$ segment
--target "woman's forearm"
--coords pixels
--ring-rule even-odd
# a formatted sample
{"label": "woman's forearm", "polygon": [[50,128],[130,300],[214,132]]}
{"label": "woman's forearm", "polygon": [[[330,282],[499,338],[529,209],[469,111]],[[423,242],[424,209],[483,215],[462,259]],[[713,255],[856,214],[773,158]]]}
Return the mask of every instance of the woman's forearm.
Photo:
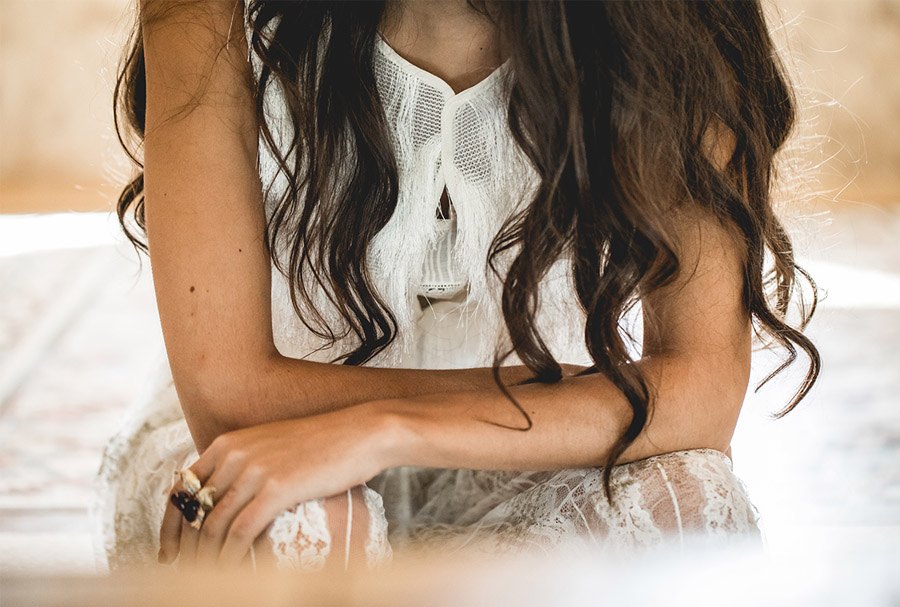
{"label": "woman's forearm", "polygon": [[[182,396],[185,413],[190,417],[198,445],[202,449],[221,433],[259,424],[319,414],[372,401],[415,398],[438,393],[478,391],[491,391],[495,386],[491,367],[437,370],[361,367],[307,361],[275,355],[256,366],[245,368],[244,372],[217,377],[218,384]],[[513,384],[530,377],[531,373],[525,366],[500,367],[500,376],[504,383]],[[565,364],[564,373],[573,374],[583,367]]]}
{"label": "woman's forearm", "polygon": [[[631,421],[631,410],[623,394],[605,376],[597,374],[569,378],[552,385],[529,384],[509,389],[534,421],[531,430],[520,432],[492,424],[523,428],[526,422],[520,412],[497,390],[442,394],[372,403],[362,407],[361,418],[371,415],[375,426],[393,435],[383,455],[383,467],[406,465],[446,468],[537,470],[602,466],[615,442]],[[623,463],[677,450],[699,448],[727,451],[747,386],[745,365],[738,361],[659,357],[642,359],[639,363],[658,394],[654,415],[639,436],[616,462]]]}

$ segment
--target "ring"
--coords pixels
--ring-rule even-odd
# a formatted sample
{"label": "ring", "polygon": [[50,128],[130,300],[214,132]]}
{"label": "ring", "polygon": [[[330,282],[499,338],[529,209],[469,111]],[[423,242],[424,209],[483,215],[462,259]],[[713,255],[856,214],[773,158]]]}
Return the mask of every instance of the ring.
{"label": "ring", "polygon": [[201,484],[195,473],[189,468],[184,468],[176,473],[181,479],[185,490],[191,495],[195,495],[201,488]]}
{"label": "ring", "polygon": [[202,521],[205,516],[205,512],[201,507],[200,502],[186,491],[179,491],[171,495],[171,502],[182,514],[185,520],[194,528],[199,530],[202,525]]}
{"label": "ring", "polygon": [[216,488],[212,486],[204,486],[196,493],[196,498],[203,510],[208,511],[212,510],[214,503],[214,497],[216,490]]}
{"label": "ring", "polygon": [[176,476],[180,477],[184,490],[172,493],[170,497],[171,502],[182,514],[191,527],[197,530],[201,528],[206,515],[214,507],[214,496],[216,489],[212,486],[203,487],[197,477],[188,467],[177,472]]}

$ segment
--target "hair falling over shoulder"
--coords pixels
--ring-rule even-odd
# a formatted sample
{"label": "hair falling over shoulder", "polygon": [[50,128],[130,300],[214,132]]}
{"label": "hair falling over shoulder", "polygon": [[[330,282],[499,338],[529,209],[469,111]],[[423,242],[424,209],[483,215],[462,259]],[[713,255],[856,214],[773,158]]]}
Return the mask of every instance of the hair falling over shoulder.
{"label": "hair falling over shoulder", "polygon": [[[533,382],[560,382],[563,372],[536,328],[537,283],[563,251],[570,251],[577,296],[586,316],[584,340],[595,365],[584,372],[602,372],[625,394],[634,419],[610,452],[604,475],[608,498],[610,467],[643,430],[653,405],[653,392],[627,349],[620,325],[624,313],[641,297],[670,282],[682,269],[668,215],[689,205],[709,212],[740,237],[744,256],[742,299],[758,338],[784,347],[788,357],[756,389],[795,361],[801,349],[809,361],[805,379],[778,416],[788,413],[808,394],[820,371],[820,353],[803,332],[814,312],[817,299],[813,279],[796,263],[789,234],[772,210],[776,157],[791,133],[796,117],[796,102],[768,30],[759,0],[565,2],[503,2],[489,5],[469,3],[494,21],[510,54],[513,77],[507,113],[511,133],[540,176],[539,187],[524,212],[512,216],[495,237],[486,264],[514,246],[529,243],[513,260],[504,279],[501,306],[513,349],[494,358],[497,383],[532,425],[530,418],[500,382],[498,367],[513,350],[533,372]],[[261,141],[276,157],[287,185],[277,199],[267,225],[267,241],[273,262],[289,278],[295,310],[310,298],[310,284],[323,286],[358,340],[358,347],[338,358],[343,364],[362,365],[392,342],[398,329],[393,315],[370,284],[365,251],[395,210],[398,190],[397,170],[372,71],[373,43],[386,7],[383,2],[246,1],[251,51],[262,65],[254,84]],[[122,141],[142,139],[144,130],[145,77],[140,26],[136,28],[120,68],[116,89],[116,124]],[[144,227],[143,177],[141,172],[119,196],[118,213],[124,229],[139,248],[145,244],[127,219],[132,212],[139,231]],[[265,112],[264,95],[273,87],[282,97],[291,117],[286,142]],[[713,158],[708,149],[710,132],[729,142],[726,158]],[[319,337],[337,338],[321,317],[301,319]],[[792,300],[799,299],[800,318],[794,327],[787,319]],[[287,242],[287,256],[275,255],[278,242]],[[811,300],[804,302],[802,281],[812,288]],[[351,178],[337,179],[338,167]],[[129,152],[140,169],[138,153]]]}

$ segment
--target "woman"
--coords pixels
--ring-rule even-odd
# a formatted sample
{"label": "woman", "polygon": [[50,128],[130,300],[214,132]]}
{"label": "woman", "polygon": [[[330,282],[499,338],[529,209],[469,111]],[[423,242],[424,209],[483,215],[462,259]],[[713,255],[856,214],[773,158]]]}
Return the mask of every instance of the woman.
{"label": "woman", "polygon": [[[108,556],[113,567],[159,561],[229,565],[252,559],[283,567],[314,568],[386,563],[396,550],[440,541],[445,550],[475,546],[494,551],[552,547],[576,538],[611,549],[654,545],[672,537],[758,536],[757,512],[731,466],[729,445],[749,380],[752,336],[768,334],[795,358],[798,347],[810,357],[807,379],[780,415],[803,399],[819,372],[818,352],[801,332],[815,307],[804,309],[799,329],[784,318],[802,270],[794,264],[790,240],[770,208],[775,156],[791,130],[795,107],[757,2],[572,3],[370,2],[174,2],[143,0],[140,24],[118,82],[117,99],[142,150],[142,172],[119,199],[120,220],[138,247],[145,244],[125,219],[131,210],[146,233],[168,360],[143,405],[108,448],[101,473]],[[632,337],[627,321],[640,304],[641,336]]]}

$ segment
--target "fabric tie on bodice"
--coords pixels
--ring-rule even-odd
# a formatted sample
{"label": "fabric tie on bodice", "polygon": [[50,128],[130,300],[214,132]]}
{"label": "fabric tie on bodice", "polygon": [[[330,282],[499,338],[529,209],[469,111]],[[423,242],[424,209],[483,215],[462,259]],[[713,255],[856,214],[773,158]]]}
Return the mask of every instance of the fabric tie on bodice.
{"label": "fabric tie on bodice", "polygon": [[[386,288],[394,290],[397,302],[403,296],[400,292],[413,286],[418,294],[434,298],[453,297],[466,285],[469,297],[477,300],[484,296],[487,285],[483,275],[490,241],[509,212],[514,200],[505,182],[514,167],[499,163],[498,154],[508,155],[510,142],[505,119],[504,78],[510,65],[508,60],[476,84],[458,93],[443,79],[415,65],[397,53],[381,35],[376,34],[373,70],[398,164],[400,189],[396,211],[389,222],[373,241],[370,259]],[[445,188],[450,202],[450,218],[438,219],[435,212]]]}

